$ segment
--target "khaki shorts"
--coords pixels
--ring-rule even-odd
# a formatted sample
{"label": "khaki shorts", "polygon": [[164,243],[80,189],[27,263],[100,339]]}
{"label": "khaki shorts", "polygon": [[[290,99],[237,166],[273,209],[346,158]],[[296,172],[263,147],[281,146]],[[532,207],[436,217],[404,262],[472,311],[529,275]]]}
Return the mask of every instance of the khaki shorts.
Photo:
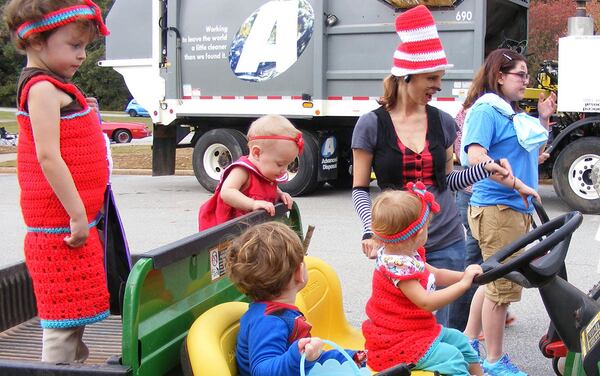
{"label": "khaki shorts", "polygon": [[[468,221],[473,237],[478,240],[484,261],[493,255],[499,250],[527,233],[531,224],[531,216],[514,210],[507,206],[503,205],[495,205],[497,206],[473,207],[469,207]],[[503,278],[490,283],[486,285],[486,297],[497,304],[506,304],[519,301],[521,298],[522,286]],[[523,251],[523,248],[514,255],[509,258],[510,259]]]}

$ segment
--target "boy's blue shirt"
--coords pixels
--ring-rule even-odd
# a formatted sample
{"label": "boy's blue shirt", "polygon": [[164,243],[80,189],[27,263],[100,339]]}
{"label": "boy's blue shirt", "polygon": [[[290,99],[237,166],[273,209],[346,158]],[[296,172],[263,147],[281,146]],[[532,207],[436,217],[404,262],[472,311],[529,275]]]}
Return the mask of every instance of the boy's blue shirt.
{"label": "boy's blue shirt", "polygon": [[[484,104],[472,109],[468,121],[468,131],[463,136],[462,145],[464,152],[468,150],[469,145],[478,144],[487,150],[490,157],[494,159],[507,158],[510,164],[514,175],[527,185],[535,190],[538,190],[538,160],[539,148],[528,153],[519,143],[513,126],[508,118],[502,115],[490,105]],[[531,197],[529,199],[529,208],[525,208],[525,203],[517,191],[506,187],[490,179],[484,179],[474,184],[470,205],[475,206],[506,205],[519,212],[528,213],[532,212]]]}
{"label": "boy's blue shirt", "polygon": [[[301,355],[298,349],[298,339],[310,336],[310,325],[305,320],[301,312],[294,306],[271,302],[254,302],[249,305],[249,309],[240,320],[240,330],[238,334],[236,349],[236,354],[239,376],[300,375],[300,361]],[[319,358],[313,362],[305,361],[305,371],[307,374],[316,362],[321,363],[329,359],[337,359],[340,363],[347,360],[342,354],[335,350],[323,352]],[[348,354],[352,357],[355,352],[347,350]]]}

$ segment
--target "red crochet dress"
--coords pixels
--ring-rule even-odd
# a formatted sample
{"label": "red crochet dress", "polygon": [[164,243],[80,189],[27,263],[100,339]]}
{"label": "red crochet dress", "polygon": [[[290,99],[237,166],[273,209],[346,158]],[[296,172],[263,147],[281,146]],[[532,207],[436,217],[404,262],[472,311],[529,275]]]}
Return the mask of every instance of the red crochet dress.
{"label": "red crochet dress", "polygon": [[[109,315],[109,301],[104,266],[104,252],[95,225],[101,208],[108,179],[107,151],[97,115],[86,103],[84,97],[76,86],[53,77],[49,75],[36,75],[25,83],[21,91],[17,116],[19,127],[19,137],[17,163],[17,175],[21,190],[20,203],[27,230],[24,244],[25,260],[32,279],[42,328],[63,328],[80,326],[102,320]],[[60,114],[60,153],[69,169],[86,210],[90,230],[89,237],[83,247],[74,249],[67,246],[63,240],[70,232],[70,218],[46,179],[38,162],[30,118],[26,111],[28,93],[32,85],[41,81],[46,81],[75,98],[84,110],[67,115]]]}
{"label": "red crochet dress", "polygon": [[[369,319],[363,323],[362,330],[366,340],[365,347],[368,351],[368,366],[377,371],[402,363],[416,363],[425,355],[440,333],[441,325],[437,324],[435,317],[431,312],[421,309],[404,296],[401,290],[393,284],[390,278],[401,279],[418,279],[423,288],[427,288],[429,273],[425,268],[423,272],[405,276],[392,274],[382,266],[375,270],[373,277],[372,290],[372,295],[366,306],[366,312]],[[418,250],[422,260],[425,261],[425,250],[422,248]]]}
{"label": "red crochet dress", "polygon": [[268,201],[274,203],[278,200],[277,182],[271,181],[260,173],[258,169],[246,156],[243,156],[225,169],[218,185],[212,197],[200,207],[198,219],[199,223],[199,231],[201,231],[241,216],[249,212],[237,209],[232,207],[223,201],[220,196],[220,192],[223,182],[234,167],[241,167],[246,169],[249,175],[249,182],[248,187],[241,193],[253,199]]}

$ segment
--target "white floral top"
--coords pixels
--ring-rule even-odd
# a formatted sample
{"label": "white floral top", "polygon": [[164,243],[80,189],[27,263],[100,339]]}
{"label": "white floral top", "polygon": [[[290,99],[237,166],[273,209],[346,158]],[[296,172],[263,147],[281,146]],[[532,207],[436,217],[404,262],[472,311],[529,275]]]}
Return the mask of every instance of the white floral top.
{"label": "white floral top", "polygon": [[[384,268],[388,277],[395,286],[398,286],[400,281],[411,279],[421,279],[425,270],[425,262],[416,249],[411,256],[405,255],[395,255],[385,254],[385,247],[381,247],[377,252],[376,265],[376,269]],[[435,277],[432,273],[426,273],[428,275],[426,291],[431,292],[436,290]],[[389,275],[397,276],[399,278],[394,278]]]}

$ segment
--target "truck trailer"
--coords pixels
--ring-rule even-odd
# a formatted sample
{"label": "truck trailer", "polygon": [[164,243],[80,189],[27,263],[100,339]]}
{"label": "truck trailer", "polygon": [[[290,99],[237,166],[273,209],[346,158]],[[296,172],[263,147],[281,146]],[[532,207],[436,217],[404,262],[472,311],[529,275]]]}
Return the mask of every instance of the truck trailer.
{"label": "truck trailer", "polygon": [[397,14],[422,2],[432,10],[449,62],[455,65],[445,73],[442,90],[430,103],[454,115],[458,111],[475,72],[482,63],[486,52],[502,46],[524,48],[527,40],[529,1],[523,0],[282,0],[206,0],[201,2],[185,0],[116,0],[107,16],[107,24],[111,32],[106,41],[106,59],[99,65],[113,68],[122,74],[131,93],[140,104],[148,110],[154,124],[153,157],[153,175],[174,174],[176,147],[193,147],[193,170],[200,184],[208,190],[213,191],[224,168],[247,152],[245,133],[251,121],[265,114],[276,113],[287,117],[304,133],[305,151],[289,168],[289,181],[281,187],[294,196],[310,193],[327,182],[337,187],[351,186],[351,135],[358,116],[378,107],[377,100],[383,91],[382,80],[390,71],[393,53],[400,41],[394,27]]}

